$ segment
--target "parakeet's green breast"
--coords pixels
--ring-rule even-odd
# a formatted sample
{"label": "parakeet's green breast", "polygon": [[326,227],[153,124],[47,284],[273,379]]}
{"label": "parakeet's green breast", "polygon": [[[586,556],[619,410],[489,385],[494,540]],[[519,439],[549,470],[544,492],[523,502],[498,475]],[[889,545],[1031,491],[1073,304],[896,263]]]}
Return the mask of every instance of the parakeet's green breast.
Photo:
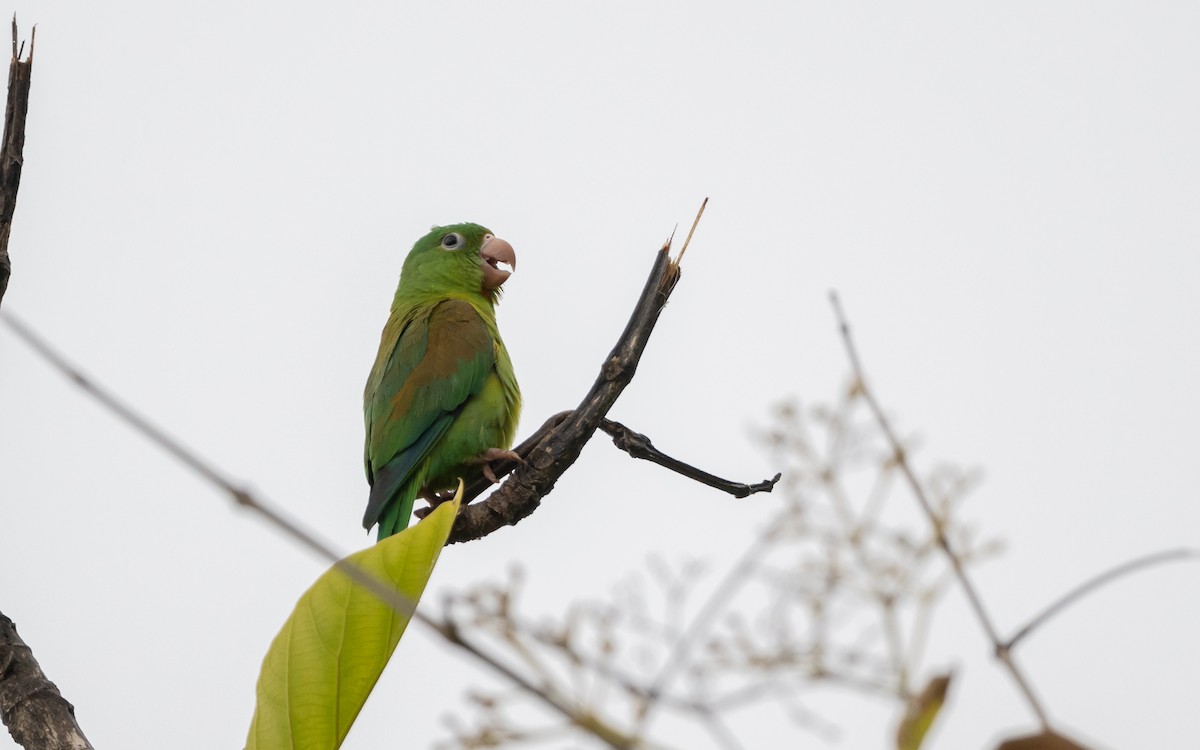
{"label": "parakeet's green breast", "polygon": [[477,223],[437,227],[416,242],[405,260],[389,318],[383,330],[380,347],[363,395],[366,430],[365,463],[371,490],[363,527],[379,524],[380,539],[406,528],[416,499],[456,486],[458,478],[470,479],[481,472],[480,456],[492,449],[509,449],[515,436],[521,398],[512,365],[498,331],[494,309],[502,285],[516,265],[512,246]]}

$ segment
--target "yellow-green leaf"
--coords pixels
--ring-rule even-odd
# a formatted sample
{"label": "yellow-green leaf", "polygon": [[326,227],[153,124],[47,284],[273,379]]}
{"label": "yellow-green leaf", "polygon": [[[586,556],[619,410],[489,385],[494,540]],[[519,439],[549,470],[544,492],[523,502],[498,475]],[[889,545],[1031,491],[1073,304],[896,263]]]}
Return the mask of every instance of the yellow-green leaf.
{"label": "yellow-green leaf", "polygon": [[897,732],[897,750],[919,750],[930,728],[944,704],[952,673],[932,677],[922,692],[910,701]]}
{"label": "yellow-green leaf", "polygon": [[[340,746],[391,656],[410,618],[379,598],[365,586],[334,566],[323,574],[301,598],[265,656],[257,686],[257,702],[245,750],[334,750]],[[415,606],[421,595],[450,532],[459,504],[459,497],[440,506],[420,523],[342,561],[354,565]]]}

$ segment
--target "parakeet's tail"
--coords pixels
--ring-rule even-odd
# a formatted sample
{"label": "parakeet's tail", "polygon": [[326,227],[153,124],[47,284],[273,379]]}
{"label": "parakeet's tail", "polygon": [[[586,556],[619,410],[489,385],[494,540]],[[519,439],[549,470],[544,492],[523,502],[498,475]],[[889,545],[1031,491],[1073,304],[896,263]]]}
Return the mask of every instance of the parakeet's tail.
{"label": "parakeet's tail", "polygon": [[371,477],[371,490],[363,520],[363,527],[369,530],[374,524],[379,523],[379,540],[405,529],[408,525],[416,497],[425,483],[427,466],[427,455],[436,442],[447,430],[455,417],[456,411],[444,414],[424,431],[415,442],[395,456]]}
{"label": "parakeet's tail", "polygon": [[396,467],[388,466],[374,478],[363,523],[364,528],[369,529],[378,523],[378,541],[405,529],[408,526],[422,477],[407,477],[402,473],[395,471]]}
{"label": "parakeet's tail", "polygon": [[409,523],[415,502],[415,497],[405,493],[394,499],[384,512],[378,523],[377,542],[406,529]]}

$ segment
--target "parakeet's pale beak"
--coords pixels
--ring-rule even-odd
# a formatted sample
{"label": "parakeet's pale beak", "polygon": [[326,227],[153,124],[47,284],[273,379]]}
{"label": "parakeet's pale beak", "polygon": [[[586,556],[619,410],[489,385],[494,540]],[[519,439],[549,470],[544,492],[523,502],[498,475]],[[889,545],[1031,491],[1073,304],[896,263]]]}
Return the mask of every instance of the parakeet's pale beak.
{"label": "parakeet's pale beak", "polygon": [[486,239],[480,251],[484,276],[483,285],[484,289],[491,290],[498,289],[507,279],[515,269],[516,261],[515,252],[511,244],[499,237],[491,237]]}

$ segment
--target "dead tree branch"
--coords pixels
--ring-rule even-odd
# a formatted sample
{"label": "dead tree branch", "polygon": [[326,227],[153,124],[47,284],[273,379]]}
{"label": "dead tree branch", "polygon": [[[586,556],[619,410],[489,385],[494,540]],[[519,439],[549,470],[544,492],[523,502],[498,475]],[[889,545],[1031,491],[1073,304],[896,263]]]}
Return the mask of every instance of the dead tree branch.
{"label": "dead tree branch", "polygon": [[20,745],[31,750],[89,750],[93,748],[74,719],[74,709],[42,671],[31,650],[20,637],[12,620],[0,612],[0,717],[15,741]]}
{"label": "dead tree branch", "polygon": [[[505,526],[514,525],[532,513],[552,490],[557,480],[578,457],[583,447],[605,420],[606,415],[632,378],[660,314],[680,277],[679,265],[707,203],[704,199],[678,257],[673,260],[669,257],[671,239],[664,243],[657,256],[639,299],[623,333],[605,361],[593,386],[577,408],[551,417],[535,435],[517,447],[516,452],[526,460],[523,465],[492,467],[512,470],[511,476],[483,502],[463,506],[447,544],[476,540]],[[647,458],[653,455],[661,459],[656,462],[684,475],[742,497],[757,491],[769,491],[778,478],[753,485],[739,485],[700,471],[656,451],[646,450],[640,455],[617,439],[617,445],[636,457]],[[468,491],[464,496],[464,503],[474,496]],[[610,423],[614,429],[624,430],[618,423]],[[649,441],[633,432],[629,434],[643,439],[648,447]]]}
{"label": "dead tree branch", "polygon": [[742,498],[761,492],[771,492],[783,474],[777,473],[772,478],[753,484],[738,483],[718,477],[674,458],[658,450],[647,436],[636,432],[622,424],[605,418],[599,428],[613,438],[614,445],[634,458],[647,460],[707,486],[717,489],[732,495],[736,498]]}
{"label": "dead tree branch", "polygon": [[22,61],[23,43],[19,45],[16,18],[14,14],[12,25],[12,55],[10,66],[4,130],[0,150],[0,304],[3,299],[11,272],[11,263],[8,251],[8,245],[23,163],[24,130],[28,107],[34,46],[36,38],[36,28],[31,36],[29,55]]}
{"label": "dead tree branch", "polygon": [[545,433],[531,447],[528,440],[517,449],[527,449],[525,464],[517,467],[505,482],[483,502],[464,506],[447,543],[464,542],[480,538],[505,526],[514,525],[535,511],[544,496],[551,492],[557,480],[578,457],[583,447],[599,427],[606,414],[633,377],[638,363],[660,314],[680,276],[679,265],[669,257],[670,241],[659,250],[640,298],[621,337],[602,365],[600,374],[579,406],[573,411],[553,416],[544,426]]}

